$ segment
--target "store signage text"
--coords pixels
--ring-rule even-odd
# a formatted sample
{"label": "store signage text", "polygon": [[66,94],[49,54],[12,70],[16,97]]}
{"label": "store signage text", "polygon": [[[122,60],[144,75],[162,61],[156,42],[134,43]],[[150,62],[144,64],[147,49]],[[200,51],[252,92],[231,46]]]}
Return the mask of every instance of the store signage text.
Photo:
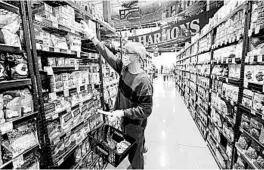
{"label": "store signage text", "polygon": [[184,42],[190,39],[190,37],[198,33],[208,22],[210,17],[211,17],[209,12],[204,12],[197,16],[191,17],[185,20],[181,21],[177,23],[171,23],[166,26],[160,27],[162,28],[158,30],[150,33],[131,37],[129,39],[134,40],[132,41],[140,42],[146,46],[160,46],[158,47],[166,46],[177,43],[178,42]]}

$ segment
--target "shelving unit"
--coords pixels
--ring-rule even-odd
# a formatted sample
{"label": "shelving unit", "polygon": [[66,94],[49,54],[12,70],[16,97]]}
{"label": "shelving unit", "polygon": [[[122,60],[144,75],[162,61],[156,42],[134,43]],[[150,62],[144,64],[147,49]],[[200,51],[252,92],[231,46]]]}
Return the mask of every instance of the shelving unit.
{"label": "shelving unit", "polygon": [[[4,44],[0,44],[0,53],[6,54],[27,55],[28,69],[29,75],[22,79],[13,79],[0,80],[0,95],[6,91],[19,90],[30,87],[32,98],[32,112],[4,121],[0,117],[0,149],[6,145],[6,138],[12,130],[24,122],[33,121],[36,125],[35,129],[39,143],[31,147],[9,160],[2,161],[2,152],[0,152],[0,169],[11,168],[20,168],[27,169],[28,161],[32,164],[34,163],[35,169],[39,168],[46,169],[59,168],[63,169],[70,168],[76,169],[80,167],[102,169],[107,163],[89,149],[88,133],[93,130],[107,123],[104,116],[97,112],[98,109],[105,109],[104,92],[104,87],[112,87],[118,84],[117,78],[104,86],[102,70],[103,70],[102,60],[94,46],[90,46],[80,47],[84,42],[85,37],[81,31],[55,22],[49,19],[44,15],[38,15],[41,10],[36,12],[33,3],[39,3],[37,2],[28,1],[10,2],[14,5],[0,1],[0,8],[21,15],[24,40],[22,44],[22,48]],[[98,38],[101,39],[100,31],[102,27],[109,32],[115,35],[115,29],[108,24],[85,11],[81,10],[78,5],[70,1],[45,1],[49,6],[45,6],[44,13],[48,13],[47,9],[59,8],[64,5],[68,5],[74,9],[74,12],[81,14],[83,20],[92,20],[92,23],[95,27]],[[77,37],[80,45],[79,51],[72,46],[76,41],[66,48],[61,48],[48,43],[47,39],[41,39],[44,30],[50,35],[59,36],[59,35]],[[35,154],[36,161],[28,160],[24,162],[27,166],[20,165],[24,155],[29,152]],[[77,153],[86,145],[88,150],[83,154],[81,159],[77,161]],[[92,161],[89,167],[85,166],[87,161]],[[87,158],[90,154],[94,155],[91,160]],[[112,92],[111,98],[113,98],[117,95]],[[76,19],[73,12],[73,19]],[[55,64],[51,64],[53,59]],[[72,122],[70,125],[68,121]]]}
{"label": "shelving unit", "polygon": [[[258,2],[246,1],[235,7],[226,17],[216,22],[215,17],[209,27],[205,28],[209,31],[203,30],[199,38],[198,35],[195,40],[186,48],[177,55],[176,67],[177,65],[176,86],[178,87],[180,95],[185,96],[190,94],[186,90],[193,82],[192,89],[196,90],[192,98],[196,99],[195,102],[187,99],[187,107],[195,108],[200,99],[206,103],[205,93],[197,92],[198,88],[204,88],[205,84],[209,89],[209,108],[207,112],[209,116],[209,125],[203,124],[206,130],[212,124],[221,133],[219,144],[214,140],[217,144],[226,148],[228,143],[232,145],[232,158],[230,164],[226,163],[226,168],[233,168],[241,163],[236,160],[241,159],[246,162],[242,165],[246,168],[263,169],[256,164],[256,160],[251,160],[245,155],[245,151],[252,147],[259,147],[263,149],[263,145],[260,141],[262,137],[253,137],[255,131],[262,134],[263,120],[264,119],[261,101],[264,99],[263,94],[264,84],[261,78],[257,77],[261,75],[262,71],[259,66],[263,63],[263,56],[253,43],[251,39],[260,37],[263,30],[263,25],[261,19],[263,2]],[[244,152],[234,144],[245,138],[251,141]],[[226,135],[222,124],[226,124],[228,128],[233,129],[228,134],[234,136],[234,140],[230,140]],[[212,148],[209,143],[208,146],[220,168],[224,168],[219,163]],[[222,125],[220,127],[211,121],[215,120],[219,121]],[[244,130],[240,127],[248,125],[250,132]],[[201,43],[208,46],[204,49],[199,51]],[[262,155],[257,153],[260,162],[262,162]],[[190,72],[196,76],[196,79],[190,77]],[[205,139],[208,142],[210,135]],[[201,77],[207,77],[209,80],[204,79]],[[255,40],[261,44],[260,40]],[[210,134],[215,133],[210,130]],[[260,126],[254,126],[255,123]],[[255,69],[259,71],[252,71]],[[208,69],[210,73],[208,76]],[[204,83],[203,86],[200,82]]]}

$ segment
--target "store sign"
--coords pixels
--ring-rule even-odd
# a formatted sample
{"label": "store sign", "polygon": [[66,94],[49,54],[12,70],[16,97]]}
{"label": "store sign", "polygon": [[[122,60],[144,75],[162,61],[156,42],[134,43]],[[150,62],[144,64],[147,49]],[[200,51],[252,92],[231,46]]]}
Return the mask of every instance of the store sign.
{"label": "store sign", "polygon": [[209,18],[213,16],[216,11],[215,9],[215,11],[211,11],[202,13],[199,15],[191,17],[185,20],[180,21],[177,23],[170,23],[158,30],[153,32],[141,35],[130,37],[129,39],[136,42],[140,42],[146,46],[146,47],[150,47],[155,46],[162,47],[171,45],[172,46],[176,43],[189,41],[191,36],[195,35],[196,34],[209,22]]}

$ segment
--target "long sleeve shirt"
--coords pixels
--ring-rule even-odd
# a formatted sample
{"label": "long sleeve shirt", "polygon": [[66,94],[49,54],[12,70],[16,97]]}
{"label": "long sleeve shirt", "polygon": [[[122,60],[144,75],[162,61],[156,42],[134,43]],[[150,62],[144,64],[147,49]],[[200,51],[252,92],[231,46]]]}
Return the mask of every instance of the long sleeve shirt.
{"label": "long sleeve shirt", "polygon": [[100,42],[96,42],[96,48],[109,64],[120,76],[118,91],[115,107],[116,110],[124,110],[124,118],[129,120],[133,119],[142,121],[147,119],[147,117],[151,114],[152,110],[153,103],[152,99],[153,93],[153,88],[152,83],[148,75],[144,72],[137,74],[132,74],[128,71],[127,67],[123,67],[122,60],[117,58],[111,51]]}

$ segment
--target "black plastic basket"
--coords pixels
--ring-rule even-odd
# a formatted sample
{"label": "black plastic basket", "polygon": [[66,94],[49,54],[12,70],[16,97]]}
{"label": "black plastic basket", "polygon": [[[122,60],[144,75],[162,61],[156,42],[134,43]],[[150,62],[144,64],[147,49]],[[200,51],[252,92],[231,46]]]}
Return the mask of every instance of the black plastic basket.
{"label": "black plastic basket", "polygon": [[[136,140],[133,138],[124,134],[124,133],[108,125],[104,125],[92,131],[88,134],[89,137],[90,147],[92,151],[99,155],[106,161],[115,167],[117,167],[126,157],[135,146]],[[124,140],[125,140],[131,144],[126,150],[122,153],[121,154],[116,151],[116,148],[113,149],[105,143],[107,143],[107,135],[111,136],[111,139],[118,143]]]}

